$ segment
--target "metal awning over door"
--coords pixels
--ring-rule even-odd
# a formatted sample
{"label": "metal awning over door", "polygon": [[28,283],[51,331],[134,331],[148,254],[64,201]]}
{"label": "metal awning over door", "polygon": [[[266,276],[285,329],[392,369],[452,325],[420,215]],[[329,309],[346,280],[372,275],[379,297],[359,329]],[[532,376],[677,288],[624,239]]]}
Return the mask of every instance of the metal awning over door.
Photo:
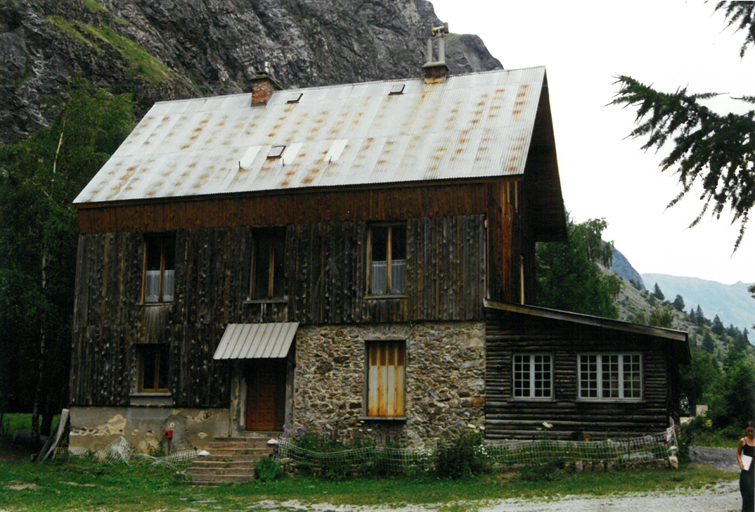
{"label": "metal awning over door", "polygon": [[283,323],[231,324],[227,326],[219,345],[213,357],[215,360],[238,359],[286,358],[299,325],[299,322],[285,322]]}

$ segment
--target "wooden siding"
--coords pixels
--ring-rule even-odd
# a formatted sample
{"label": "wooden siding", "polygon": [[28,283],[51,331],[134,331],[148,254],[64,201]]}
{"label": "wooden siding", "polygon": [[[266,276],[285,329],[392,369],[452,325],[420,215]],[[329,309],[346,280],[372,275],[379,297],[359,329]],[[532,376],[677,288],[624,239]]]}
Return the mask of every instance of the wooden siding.
{"label": "wooden siding", "polygon": [[361,221],[296,224],[286,227],[286,296],[285,300],[249,301],[253,231],[249,226],[176,231],[175,300],[169,304],[141,305],[143,261],[143,234],[130,232],[81,234],[79,238],[71,382],[72,405],[127,405],[136,383],[136,344],[171,342],[170,388],[175,406],[194,407],[227,406],[230,399],[230,364],[211,360],[227,324],[238,323],[296,321],[307,324],[385,323],[419,321],[481,320],[485,285],[485,215],[407,219],[406,294],[400,297],[366,297],[366,237],[369,224]]}
{"label": "wooden siding", "polygon": [[534,242],[529,233],[526,221],[524,191],[521,181],[507,181],[490,186],[488,191],[489,270],[489,298],[496,301],[521,304],[521,279],[520,266],[524,261],[525,279],[525,303],[535,303],[535,293]]}
{"label": "wooden siding", "polygon": [[[517,314],[486,310],[486,436],[490,439],[531,438],[543,435],[538,429],[544,421],[555,425],[549,435],[568,438],[575,431],[601,438],[609,433],[613,436],[632,436],[659,432],[667,427],[669,416],[678,420],[678,384],[671,368],[673,359],[665,341],[657,338]],[[578,354],[587,352],[596,353],[615,353],[638,352],[642,354],[643,376],[643,399],[639,401],[596,401],[578,400]],[[521,400],[512,398],[512,356],[516,353],[541,353],[553,354],[553,400]]]}
{"label": "wooden siding", "polygon": [[80,233],[155,232],[245,226],[266,227],[316,222],[347,221],[402,220],[408,218],[454,216],[486,213],[488,187],[487,183],[456,183],[439,185],[385,186],[379,189],[349,189],[319,191],[293,190],[276,193],[218,196],[152,201],[78,205]]}

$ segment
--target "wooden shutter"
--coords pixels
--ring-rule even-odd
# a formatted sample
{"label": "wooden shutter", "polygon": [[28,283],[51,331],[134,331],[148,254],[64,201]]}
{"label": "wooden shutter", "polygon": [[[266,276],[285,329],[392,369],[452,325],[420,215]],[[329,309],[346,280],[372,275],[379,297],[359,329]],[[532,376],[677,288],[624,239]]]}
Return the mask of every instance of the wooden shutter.
{"label": "wooden shutter", "polygon": [[368,356],[369,360],[368,373],[368,416],[375,417],[405,417],[405,341],[390,341],[388,342],[370,342],[368,346]]}

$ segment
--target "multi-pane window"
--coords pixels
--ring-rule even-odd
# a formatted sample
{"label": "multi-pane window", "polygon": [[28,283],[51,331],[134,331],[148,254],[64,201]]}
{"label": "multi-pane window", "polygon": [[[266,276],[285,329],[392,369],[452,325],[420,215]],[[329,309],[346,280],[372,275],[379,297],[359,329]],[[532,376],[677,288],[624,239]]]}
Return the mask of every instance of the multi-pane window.
{"label": "multi-pane window", "polygon": [[175,274],[175,236],[171,235],[149,236],[145,238],[144,270],[143,283],[143,303],[151,303],[172,302],[174,298]]}
{"label": "multi-pane window", "polygon": [[584,399],[642,399],[642,361],[641,354],[580,354],[579,359],[579,398]]}
{"label": "multi-pane window", "polygon": [[369,270],[370,274],[368,280],[370,294],[377,295],[404,294],[406,289],[406,225],[390,225],[388,226],[373,226],[369,233]]}
{"label": "multi-pane window", "polygon": [[405,380],[406,358],[406,345],[404,341],[369,341],[366,346],[367,352],[367,416],[372,417],[405,417]]}
{"label": "multi-pane window", "polygon": [[285,230],[258,231],[254,236],[253,264],[251,288],[251,299],[263,299],[282,298],[285,294]]}
{"label": "multi-pane window", "polygon": [[513,392],[514,398],[544,399],[552,399],[552,383],[553,379],[552,358],[551,354],[515,354],[513,358]]}
{"label": "multi-pane window", "polygon": [[137,346],[138,368],[138,391],[147,393],[168,392],[169,358],[169,344],[146,344]]}

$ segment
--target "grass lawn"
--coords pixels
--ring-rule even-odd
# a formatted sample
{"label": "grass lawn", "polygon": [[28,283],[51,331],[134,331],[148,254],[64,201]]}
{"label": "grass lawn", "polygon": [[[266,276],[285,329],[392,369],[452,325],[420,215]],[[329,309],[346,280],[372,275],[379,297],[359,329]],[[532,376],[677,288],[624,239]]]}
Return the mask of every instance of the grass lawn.
{"label": "grass lawn", "polygon": [[271,499],[279,510],[292,510],[283,503],[292,499],[304,503],[322,503],[370,506],[416,504],[442,504],[441,510],[452,511],[474,510],[483,505],[480,501],[510,498],[542,498],[580,494],[603,495],[617,493],[706,487],[722,480],[733,480],[738,476],[705,467],[685,466],[676,471],[661,469],[569,474],[551,481],[523,482],[515,474],[483,476],[462,481],[439,480],[428,476],[416,478],[361,479],[332,482],[303,477],[289,478],[269,483],[255,483],[231,486],[203,487],[187,485],[176,476],[176,472],[185,468],[148,465],[105,464],[78,459],[36,465],[28,462],[11,462],[0,460],[0,511],[143,511],[266,510],[260,502]]}

